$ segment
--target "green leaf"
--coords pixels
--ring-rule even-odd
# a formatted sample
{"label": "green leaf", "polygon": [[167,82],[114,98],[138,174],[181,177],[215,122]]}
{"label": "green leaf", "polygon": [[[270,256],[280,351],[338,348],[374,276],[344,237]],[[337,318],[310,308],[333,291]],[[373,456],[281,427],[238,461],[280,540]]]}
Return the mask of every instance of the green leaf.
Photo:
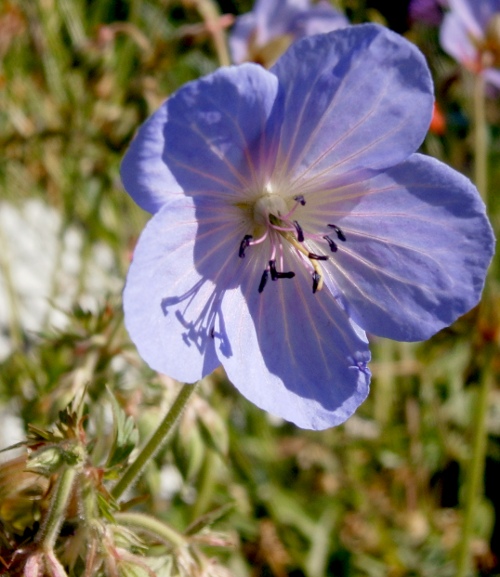
{"label": "green leaf", "polygon": [[107,389],[109,398],[111,402],[113,417],[114,437],[112,446],[110,450],[106,467],[109,468],[124,464],[127,459],[138,443],[139,436],[135,423],[132,417],[126,415],[109,389]]}

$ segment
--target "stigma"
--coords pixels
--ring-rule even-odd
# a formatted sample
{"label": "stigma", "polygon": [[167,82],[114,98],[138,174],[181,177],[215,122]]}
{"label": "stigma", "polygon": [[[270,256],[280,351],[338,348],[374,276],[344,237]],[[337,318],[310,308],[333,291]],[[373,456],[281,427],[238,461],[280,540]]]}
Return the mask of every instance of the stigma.
{"label": "stigma", "polygon": [[334,253],[338,251],[339,245],[332,237],[332,230],[338,242],[346,242],[346,234],[335,224],[325,222],[324,229],[320,232],[313,232],[304,228],[299,222],[301,209],[307,204],[304,196],[300,195],[293,197],[293,205],[282,196],[273,192],[271,186],[266,186],[266,193],[258,198],[253,206],[253,212],[254,234],[245,234],[238,247],[238,257],[244,258],[251,247],[267,240],[270,242],[270,252],[257,289],[259,293],[263,292],[269,281],[277,281],[283,279],[292,279],[296,276],[294,271],[284,270],[284,248],[287,244],[297,256],[297,261],[300,265],[305,267],[311,276],[313,295],[323,289],[324,277],[321,262],[329,260],[330,255],[310,249],[312,241],[314,246],[323,245],[326,253]]}

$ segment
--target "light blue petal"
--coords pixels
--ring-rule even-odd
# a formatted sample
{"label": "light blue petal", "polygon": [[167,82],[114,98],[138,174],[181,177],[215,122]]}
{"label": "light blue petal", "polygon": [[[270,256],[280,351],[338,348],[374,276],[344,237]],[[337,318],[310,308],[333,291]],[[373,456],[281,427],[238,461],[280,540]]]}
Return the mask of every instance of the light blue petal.
{"label": "light blue petal", "polygon": [[310,8],[310,0],[257,0],[252,11],[255,15],[257,23],[257,36],[256,41],[260,44],[265,44],[278,36],[292,32],[290,26],[293,20],[297,15],[306,11]]}
{"label": "light blue petal", "polygon": [[[234,272],[223,265],[231,252],[237,254],[239,241],[243,235],[237,232],[237,240],[232,241],[234,219],[229,218],[216,201],[206,206],[201,202],[196,212],[192,199],[182,197],[170,201],[152,218],[142,233],[134,253],[123,296],[126,327],[141,356],[153,369],[185,382],[193,382],[212,372],[220,364],[214,348],[221,345],[229,355],[225,334],[213,339],[215,322],[226,287],[230,287]],[[205,223],[200,227],[197,221],[201,217]]]}
{"label": "light blue petal", "polygon": [[349,26],[351,24],[346,17],[335,9],[328,1],[320,1],[316,4],[311,5],[308,9],[296,15],[291,24],[291,30],[296,38],[316,34],[325,33]]}
{"label": "light blue petal", "polygon": [[120,169],[122,181],[126,190],[139,206],[150,213],[155,213],[168,199],[170,194],[182,192],[180,187],[162,159],[165,143],[163,128],[167,119],[167,104],[164,103],[141,127],[123,158]]}
{"label": "light blue petal", "polygon": [[321,1],[316,4],[311,4],[310,0],[257,0],[252,11],[238,17],[229,38],[229,44],[234,63],[239,63],[259,56],[258,51],[278,38],[287,36],[293,40],[306,35],[325,33],[349,25],[349,21],[326,0]]}
{"label": "light blue petal", "polygon": [[288,29],[292,18],[298,13],[307,9],[309,3],[308,0],[257,0],[252,11],[255,15],[258,27],[256,40],[260,43],[267,43],[275,37],[290,32]]}
{"label": "light blue petal", "polygon": [[296,42],[271,70],[278,78],[285,97],[283,128],[275,178],[277,182],[309,179],[327,174],[340,174],[359,168],[383,168],[391,166],[405,159],[418,148],[426,134],[431,118],[434,97],[431,77],[423,56],[415,46],[400,36],[380,26],[369,24],[350,27],[323,35],[308,37]]}
{"label": "light blue petal", "polygon": [[499,87],[500,89],[500,69],[498,68],[492,69],[494,68],[484,69],[484,76],[487,82],[489,83],[498,89]]}
{"label": "light blue petal", "polygon": [[327,283],[335,291],[343,293],[349,315],[364,329],[370,333],[404,341],[423,340],[449,324],[476,305],[480,297],[486,272],[494,250],[494,239],[484,206],[475,188],[467,178],[433,158],[415,154],[406,162],[359,185],[359,196],[352,192],[351,197],[317,206],[317,220],[330,218],[341,228],[347,239],[330,261],[332,265]]}
{"label": "light blue petal", "polygon": [[257,292],[263,270],[249,259],[240,274],[242,288],[228,291],[222,302],[222,318],[231,342],[233,356],[225,358],[218,353],[229,378],[244,396],[261,408],[305,428],[322,429],[340,424],[346,420],[366,398],[369,390],[370,373],[366,365],[370,357],[367,341],[363,331],[353,325],[331,294],[326,290],[312,294],[312,281],[310,276],[296,260],[288,258],[284,269],[294,267],[297,277],[290,279],[269,280],[262,293]]}
{"label": "light blue petal", "polygon": [[476,0],[449,0],[450,13],[455,15],[466,27],[471,35],[477,38],[482,36],[483,28],[487,20],[485,15],[491,15],[489,4],[488,0],[480,0],[479,2]]}
{"label": "light blue petal", "polygon": [[266,138],[268,121],[277,102],[278,85],[276,77],[256,64],[243,64],[236,67],[223,68],[212,74],[183,87],[167,101],[168,118],[163,130],[166,136],[163,159],[186,194],[192,196],[199,194],[242,199],[255,195],[256,186],[261,188],[265,180],[266,166],[274,166],[274,143]]}
{"label": "light blue petal", "polygon": [[210,75],[187,84],[170,97],[150,119],[142,126],[122,161],[121,173],[125,189],[140,206],[154,213],[167,201],[170,195],[183,192],[187,195],[206,194],[241,197],[255,189],[254,182],[275,161],[272,152],[276,147],[272,140],[265,137],[266,125],[274,105],[278,88],[276,77],[258,65],[246,64],[239,67],[223,68]]}
{"label": "light blue petal", "polygon": [[228,40],[232,61],[236,64],[240,64],[251,59],[251,56],[249,51],[251,42],[253,42],[256,34],[257,19],[253,12],[249,12],[238,17],[233,27]]}
{"label": "light blue petal", "polygon": [[[444,50],[457,61],[466,66],[474,68],[477,67],[478,51],[472,40],[474,36],[471,36],[470,25],[473,21],[465,21],[455,12],[448,12],[445,16],[440,29],[440,42]],[[475,38],[480,38],[482,34],[480,33]]]}
{"label": "light blue petal", "polygon": [[500,0],[449,0],[450,10],[456,13],[468,27],[471,33],[478,37],[482,36],[481,31],[485,31],[490,19],[494,13],[500,12]]}

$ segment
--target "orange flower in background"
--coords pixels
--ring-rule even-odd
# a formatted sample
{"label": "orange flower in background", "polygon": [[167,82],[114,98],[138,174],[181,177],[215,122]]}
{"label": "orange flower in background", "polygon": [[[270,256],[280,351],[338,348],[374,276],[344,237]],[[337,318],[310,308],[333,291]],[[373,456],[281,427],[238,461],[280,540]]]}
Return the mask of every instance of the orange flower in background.
{"label": "orange flower in background", "polygon": [[431,123],[429,128],[430,132],[438,136],[443,136],[446,132],[446,118],[441,108],[437,102],[435,102],[433,108]]}

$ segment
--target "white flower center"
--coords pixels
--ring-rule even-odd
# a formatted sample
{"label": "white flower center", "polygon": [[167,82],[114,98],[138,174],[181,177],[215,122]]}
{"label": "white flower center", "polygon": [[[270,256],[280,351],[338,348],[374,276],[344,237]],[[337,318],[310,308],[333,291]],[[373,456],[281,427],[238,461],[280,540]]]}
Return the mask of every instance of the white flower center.
{"label": "white flower center", "polygon": [[274,193],[266,193],[257,200],[254,206],[253,213],[254,219],[257,224],[266,226],[269,222],[269,216],[272,215],[279,218],[289,212],[285,199],[278,194]]}
{"label": "white flower center", "polygon": [[283,246],[286,242],[294,249],[298,257],[298,261],[310,272],[313,282],[312,287],[313,293],[320,291],[323,285],[323,275],[319,262],[328,260],[328,255],[311,251],[310,245],[324,242],[332,254],[338,251],[338,244],[326,233],[333,230],[338,240],[345,242],[346,238],[342,230],[334,224],[326,223],[324,231],[304,231],[298,221],[293,219],[295,212],[306,204],[306,200],[301,194],[293,197],[294,205],[289,207],[286,200],[280,195],[272,191],[272,184],[267,184],[265,193],[256,200],[253,206],[253,219],[257,229],[264,230],[257,232],[257,239],[251,234],[246,234],[240,242],[238,254],[240,258],[245,258],[246,250],[267,240],[270,242],[270,251],[257,292],[262,293],[269,277],[273,281],[280,279],[292,279],[296,274],[292,271],[284,271],[284,253]]}

